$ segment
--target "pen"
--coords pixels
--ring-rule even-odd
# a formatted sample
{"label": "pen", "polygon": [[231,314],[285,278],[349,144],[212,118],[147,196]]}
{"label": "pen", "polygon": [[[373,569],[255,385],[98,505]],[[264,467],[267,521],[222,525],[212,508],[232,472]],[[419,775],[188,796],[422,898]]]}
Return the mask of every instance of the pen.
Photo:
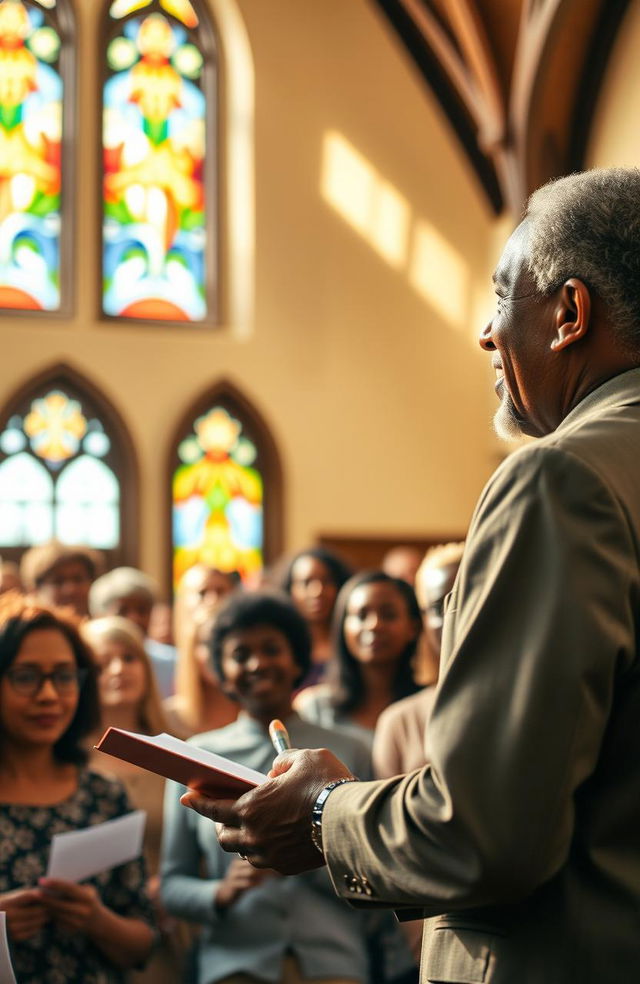
{"label": "pen", "polygon": [[274,747],[278,753],[283,752],[291,748],[291,744],[287,730],[283,723],[278,719],[273,719],[269,726],[269,734]]}

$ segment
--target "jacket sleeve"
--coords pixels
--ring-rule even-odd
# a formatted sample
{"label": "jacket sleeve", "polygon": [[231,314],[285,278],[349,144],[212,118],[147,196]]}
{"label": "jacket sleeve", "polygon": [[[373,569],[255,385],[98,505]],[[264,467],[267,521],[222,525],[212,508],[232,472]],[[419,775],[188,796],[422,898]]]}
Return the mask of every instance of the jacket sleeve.
{"label": "jacket sleeve", "polygon": [[490,481],[476,510],[459,575],[445,615],[441,677],[428,733],[430,766],[407,776],[379,782],[339,786],[326,801],[322,840],[337,893],[351,901],[421,908],[426,915],[523,899],[564,865],[573,833],[575,793],[595,769],[612,701],[614,681],[634,659],[634,611],[638,604],[637,559],[627,520],[607,484],[576,456],[550,446],[528,447],[509,458]]}

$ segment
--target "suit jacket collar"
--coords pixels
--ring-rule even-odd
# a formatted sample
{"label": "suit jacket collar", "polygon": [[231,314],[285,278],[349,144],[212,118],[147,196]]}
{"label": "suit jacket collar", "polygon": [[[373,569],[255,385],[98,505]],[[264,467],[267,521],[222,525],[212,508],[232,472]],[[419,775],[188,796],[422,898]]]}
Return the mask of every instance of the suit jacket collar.
{"label": "suit jacket collar", "polygon": [[637,404],[640,400],[640,368],[634,368],[613,377],[603,383],[585,397],[564,419],[556,429],[555,433],[560,434],[581,425],[587,417],[594,413],[600,413],[613,407]]}

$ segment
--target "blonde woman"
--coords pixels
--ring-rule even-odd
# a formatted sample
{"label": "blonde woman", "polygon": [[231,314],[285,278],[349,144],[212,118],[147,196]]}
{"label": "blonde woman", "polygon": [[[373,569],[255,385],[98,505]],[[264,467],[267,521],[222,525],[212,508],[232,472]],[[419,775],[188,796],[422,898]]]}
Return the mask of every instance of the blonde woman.
{"label": "blonde woman", "polygon": [[[142,633],[134,623],[120,616],[106,616],[84,624],[81,630],[84,639],[92,649],[98,668],[98,684],[103,728],[116,727],[144,734],[156,734],[168,730],[154,673],[143,643]],[[164,781],[161,777],[99,752],[94,752],[91,761],[92,768],[122,780],[133,807],[147,812],[144,852],[150,877],[148,887],[162,931],[162,944],[144,972],[133,976],[132,981],[160,983],[178,980],[180,948],[174,926],[160,910],[158,874],[162,824]]]}

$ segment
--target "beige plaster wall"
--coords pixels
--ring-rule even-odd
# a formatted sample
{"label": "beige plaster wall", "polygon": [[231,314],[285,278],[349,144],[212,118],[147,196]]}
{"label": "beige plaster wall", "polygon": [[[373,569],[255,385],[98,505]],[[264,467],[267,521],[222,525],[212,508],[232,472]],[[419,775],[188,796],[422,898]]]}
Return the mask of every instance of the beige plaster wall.
{"label": "beige plaster wall", "polygon": [[586,158],[586,167],[635,166],[640,165],[640,132],[637,123],[640,112],[640,66],[637,55],[640,38],[640,3],[635,0],[629,6],[619,30],[594,115]]}
{"label": "beige plaster wall", "polygon": [[[101,387],[127,421],[139,456],[142,486],[140,565],[161,577],[166,567],[164,472],[171,432],[193,397],[221,377],[229,378],[257,405],[271,428],[283,458],[286,494],[285,547],[296,548],[323,532],[351,535],[426,534],[464,530],[477,496],[494,463],[495,447],[489,424],[494,402],[490,370],[474,339],[488,310],[487,281],[496,253],[494,221],[437,105],[416,75],[382,17],[367,0],[239,0],[253,55],[255,74],[255,318],[243,338],[232,323],[216,329],[162,328],[107,324],[97,319],[95,152],[96,91],[94,43],[101,5],[94,0],[76,0],[81,42],[79,107],[82,130],[79,151],[76,314],[69,320],[1,319],[0,402],[28,376],[59,360],[69,361]],[[321,197],[323,145],[329,131],[344,139],[407,204],[409,258],[394,268]],[[430,301],[410,284],[411,246],[425,221],[447,245],[462,279],[455,286],[442,274]]]}

